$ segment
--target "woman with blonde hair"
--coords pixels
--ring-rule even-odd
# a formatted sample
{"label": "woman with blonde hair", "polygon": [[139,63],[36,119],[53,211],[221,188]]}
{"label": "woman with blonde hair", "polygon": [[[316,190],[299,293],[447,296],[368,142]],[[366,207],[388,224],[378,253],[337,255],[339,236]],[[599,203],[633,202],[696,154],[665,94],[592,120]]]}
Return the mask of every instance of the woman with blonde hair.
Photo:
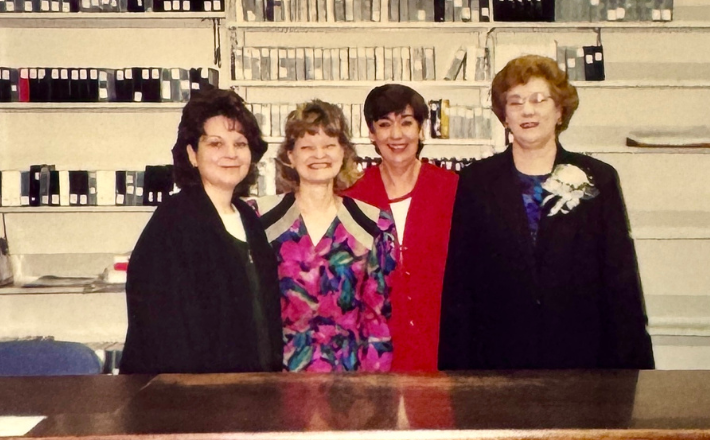
{"label": "woman with blonde hair", "polygon": [[299,105],[287,118],[285,139],[279,149],[277,159],[277,185],[285,194],[258,199],[262,223],[277,257],[284,339],[284,369],[290,371],[389,371],[392,359],[392,348],[388,323],[391,309],[389,301],[390,277],[396,262],[393,220],[387,212],[338,194],[359,177],[355,161],[356,153],[342,112],[337,106],[318,100]]}

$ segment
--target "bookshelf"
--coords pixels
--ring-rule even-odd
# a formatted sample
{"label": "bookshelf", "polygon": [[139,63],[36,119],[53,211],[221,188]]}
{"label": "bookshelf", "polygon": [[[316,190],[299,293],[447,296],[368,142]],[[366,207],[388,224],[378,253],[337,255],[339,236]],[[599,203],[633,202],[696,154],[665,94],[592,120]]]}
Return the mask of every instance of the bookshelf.
{"label": "bookshelf", "polygon": [[[654,337],[665,337],[664,344],[678,336],[708,336],[699,330],[710,316],[698,307],[710,303],[710,279],[703,268],[710,259],[710,187],[705,176],[710,165],[710,149],[625,147],[626,134],[641,127],[687,127],[708,125],[707,108],[710,97],[710,37],[710,7],[705,0],[675,0],[673,22],[565,22],[561,23],[467,22],[388,22],[386,0],[381,0],[381,22],[247,22],[242,19],[242,0],[229,0],[221,13],[162,13],[0,14],[0,65],[11,66],[214,66],[215,30],[220,39],[220,86],[233,87],[250,103],[295,103],[317,98],[338,103],[361,104],[370,89],[387,81],[307,81],[231,80],[231,47],[434,47],[437,79],[424,81],[400,81],[420,91],[427,100],[447,98],[455,105],[487,105],[490,81],[442,80],[458,47],[468,45],[488,48],[494,59],[509,46],[561,45],[591,45],[600,37],[604,48],[606,81],[596,82],[576,81],[581,105],[560,141],[567,149],[595,156],[613,165],[619,172],[634,234]],[[140,169],[146,165],[171,163],[170,152],[183,103],[0,103],[0,170],[23,170],[36,163],[54,163],[58,169]],[[96,275],[111,254],[129,251],[154,207],[0,207],[12,251],[20,255],[31,270],[63,260],[78,262],[61,266],[66,274],[75,274],[78,266]],[[422,155],[429,158],[478,158],[503,148],[503,130],[493,116],[491,137],[484,139],[428,139]],[[112,315],[105,318],[120,335],[122,297],[116,294],[66,296],[56,293],[53,306],[81,308],[83,314],[90,313],[89,296],[111,302]],[[16,307],[43,307],[40,291],[0,289]],[[358,135],[353,139],[360,156],[376,156],[368,139]],[[267,136],[269,148],[264,160],[272,160],[281,137]],[[22,322],[13,320],[12,334],[22,334]],[[692,348],[673,346],[673,353]],[[656,357],[671,365],[669,356]],[[48,234],[53,227],[62,233]],[[75,334],[64,329],[57,334]],[[708,363],[692,366],[710,368]]]}

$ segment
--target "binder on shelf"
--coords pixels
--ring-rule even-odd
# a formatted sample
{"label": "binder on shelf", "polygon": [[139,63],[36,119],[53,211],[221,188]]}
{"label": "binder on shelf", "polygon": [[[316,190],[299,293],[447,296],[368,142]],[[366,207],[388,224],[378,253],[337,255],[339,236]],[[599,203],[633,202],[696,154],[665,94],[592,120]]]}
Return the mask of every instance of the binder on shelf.
{"label": "binder on shelf", "polygon": [[145,167],[144,184],[144,192],[143,205],[152,206],[156,206],[166,200],[173,188],[172,169],[172,165],[149,166]]}
{"label": "binder on shelf", "polygon": [[49,206],[61,206],[61,200],[60,196],[61,192],[60,176],[60,172],[55,170],[49,170]]}
{"label": "binder on shelf", "polygon": [[260,64],[259,68],[260,72],[260,80],[265,81],[270,80],[270,49],[267,47],[263,47],[259,49],[259,55],[258,60]]}
{"label": "binder on shelf", "polygon": [[88,205],[93,206],[97,205],[97,171],[88,171]]}
{"label": "binder on shelf", "polygon": [[423,47],[423,68],[424,66],[423,74],[423,80],[436,80],[435,57],[434,47]]}
{"label": "binder on shelf", "polygon": [[[45,206],[50,204],[50,170],[54,170],[54,166],[43,165],[40,167],[39,178],[39,205],[43,205]],[[32,196],[31,199],[32,202]]]}
{"label": "binder on shelf", "polygon": [[[583,48],[585,55],[585,70],[586,80],[591,81],[601,81],[605,80],[605,73],[603,51],[603,46],[591,46]],[[592,58],[592,63],[591,76],[587,75],[586,64],[588,58]]]}
{"label": "binder on shelf", "polygon": [[[479,0],[479,22],[491,22],[491,15],[490,0]],[[471,1],[477,1],[473,0]]]}
{"label": "binder on shelf", "polygon": [[[13,83],[12,73],[13,71],[17,72],[16,69],[6,68],[0,68],[0,102],[12,102],[16,101],[17,89],[17,75],[15,74],[15,80]],[[13,87],[15,92],[13,94]]]}
{"label": "binder on shelf", "polygon": [[253,22],[257,21],[256,18],[256,5],[255,0],[241,0],[243,13],[243,19],[248,22]]}
{"label": "binder on shelf", "polygon": [[88,171],[78,170],[69,171],[69,205],[82,206],[88,205],[89,179]]}
{"label": "binder on shelf", "polygon": [[286,52],[287,54],[286,63],[287,61],[287,79],[291,81],[296,81],[296,48],[287,48]]}
{"label": "binder on shelf", "polygon": [[[136,206],[136,171],[117,171],[116,177],[117,197],[116,204],[120,206],[118,195],[120,190],[123,189],[124,199],[124,205],[131,206]],[[122,183],[119,173],[123,173],[123,179]]]}
{"label": "binder on shelf", "polygon": [[374,80],[381,81],[385,79],[385,58],[384,51],[385,51],[384,47],[379,46],[374,49],[374,55],[375,71]]}
{"label": "binder on shelf", "polygon": [[389,3],[388,12],[388,18],[389,22],[399,22],[400,20],[399,7],[399,0],[389,0],[388,3]]}
{"label": "binder on shelf", "polygon": [[446,21],[445,6],[446,0],[432,0],[434,8],[434,22],[442,22]]}
{"label": "binder on shelf", "polygon": [[315,66],[314,79],[319,80],[325,80],[327,81],[339,79],[339,56],[336,49],[335,58],[333,58],[333,51],[327,48],[321,49],[314,50]]}
{"label": "binder on shelf", "polygon": [[[326,55],[327,53],[328,65],[330,65],[330,53],[329,49],[317,48],[313,48],[314,58],[314,80],[320,81],[326,79],[325,76],[326,73],[324,68],[324,64],[326,60]],[[328,79],[330,79],[330,69],[327,73],[328,75]]]}
{"label": "binder on shelf", "polygon": [[116,175],[115,171],[100,170],[95,172],[96,176],[96,206],[110,206],[116,204]]}
{"label": "binder on shelf", "polygon": [[341,72],[341,79],[346,80],[355,81],[359,79],[358,75],[359,71],[358,66],[358,48],[353,47],[341,49],[341,62],[342,64],[343,49],[346,51],[348,58],[348,68],[346,72]]}
{"label": "binder on shelf", "polygon": [[28,206],[40,206],[41,202],[40,197],[40,185],[41,173],[42,165],[32,165],[29,170],[28,185]]}
{"label": "binder on shelf", "polygon": [[606,0],[590,0],[589,17],[589,22],[600,22],[606,20]]}
{"label": "binder on shelf", "polygon": [[372,20],[373,10],[373,3],[377,1],[378,0],[361,0],[362,4],[361,20],[364,21],[374,21]]}
{"label": "binder on shelf", "polygon": [[334,20],[337,22],[342,22],[346,21],[345,4],[345,0],[334,0]]}
{"label": "binder on shelf", "polygon": [[370,48],[358,47],[358,80],[374,80],[375,68],[374,61],[374,48]]}
{"label": "binder on shelf", "polygon": [[[341,80],[348,80],[349,76],[349,67],[350,63],[349,62],[350,58],[349,54],[350,50],[346,47],[341,47],[339,50],[340,54],[338,58],[340,61],[338,68]],[[335,59],[330,60],[334,66],[335,64]]]}
{"label": "binder on shelf", "polygon": [[411,48],[411,61],[412,81],[420,81],[424,80],[424,62],[423,58],[424,56],[423,52],[423,48],[415,46]]}
{"label": "binder on shelf", "polygon": [[411,48],[406,46],[401,48],[402,70],[402,81],[412,81],[412,70],[413,66],[412,65]]}
{"label": "binder on shelf", "polygon": [[198,69],[200,76],[200,90],[205,90],[211,88],[219,88],[219,70],[209,67],[202,67]]}
{"label": "binder on shelf", "polygon": [[260,48],[251,48],[250,53],[251,77],[254,80],[262,80],[261,65],[261,52]]}
{"label": "binder on shelf", "polygon": [[330,78],[332,80],[336,80],[342,77],[341,71],[343,68],[346,73],[347,71],[347,48],[344,49],[345,56],[341,60],[341,55],[344,53],[338,48],[330,48],[331,71]]}
{"label": "binder on shelf", "polygon": [[30,171],[22,171],[20,175],[20,206],[30,206]]}
{"label": "binder on shelf", "polygon": [[[270,107],[270,121],[271,123],[270,132],[272,136],[282,136],[281,129],[280,106],[279,104],[271,104]],[[285,121],[283,121],[285,126]]]}
{"label": "binder on shelf", "polygon": [[117,98],[115,86],[115,78],[116,74],[114,69],[98,69],[98,102],[115,102]]}
{"label": "binder on shelf", "polygon": [[140,102],[161,102],[161,77],[159,68],[142,68],[140,76],[140,90],[142,98]]}
{"label": "binder on shelf", "polygon": [[284,0],[273,0],[273,21],[276,22],[283,22],[284,20],[284,5],[283,7]]}
{"label": "binder on shelf", "polygon": [[[364,47],[357,47],[357,73],[354,77],[350,75],[350,80],[357,80],[364,81],[370,79],[368,69],[368,65],[370,60],[368,58],[368,48]],[[375,58],[375,53],[373,50],[372,55],[372,60],[374,64]],[[375,72],[373,68],[372,72],[373,80]]]}
{"label": "binder on shelf", "polygon": [[403,68],[402,47],[392,47],[392,81],[403,81]]}
{"label": "binder on shelf", "polygon": [[[304,80],[311,81],[315,79],[315,57],[313,48],[308,47],[304,49]],[[322,63],[321,66],[322,69]]]}
{"label": "binder on shelf", "polygon": [[448,139],[450,134],[449,127],[449,117],[450,103],[448,99],[442,99],[441,102],[440,112],[441,134],[441,139]]}
{"label": "binder on shelf", "polygon": [[[444,80],[453,80],[457,79],[461,70],[467,55],[467,50],[465,46],[461,46],[456,52],[452,61],[444,77]],[[471,63],[471,64],[475,66],[475,63]]]}
{"label": "binder on shelf", "polygon": [[295,48],[295,78],[297,81],[301,81],[305,80],[305,51],[303,47]]}
{"label": "binder on shelf", "polygon": [[1,194],[0,203],[4,206],[21,206],[21,183],[22,179],[20,171],[12,170],[7,170],[2,172]]}
{"label": "binder on shelf", "polygon": [[360,136],[362,130],[361,123],[362,120],[361,107],[359,104],[352,104],[350,114],[351,118],[350,121],[351,133],[354,138]]}
{"label": "binder on shelf", "polygon": [[409,16],[409,5],[408,0],[391,0],[394,1],[399,1],[399,19],[398,21],[402,22],[406,22],[410,21]]}
{"label": "binder on shelf", "polygon": [[70,194],[70,185],[69,170],[58,170],[59,176],[59,192],[60,206],[69,206]]}
{"label": "binder on shelf", "polygon": [[[115,172],[115,205],[127,205],[127,176],[129,172],[120,170]],[[133,181],[133,176],[131,176],[131,180]]]}
{"label": "binder on shelf", "polygon": [[[453,22],[454,20],[454,5],[453,0],[445,0],[445,21],[448,22]],[[428,19],[427,19],[427,21],[433,21]]]}
{"label": "binder on shelf", "polygon": [[393,68],[394,70],[393,61],[393,53],[394,48],[390,47],[384,47],[384,63],[383,80],[393,80]]}
{"label": "binder on shelf", "polygon": [[441,100],[429,100],[430,118],[430,138],[435,139],[441,138]]}

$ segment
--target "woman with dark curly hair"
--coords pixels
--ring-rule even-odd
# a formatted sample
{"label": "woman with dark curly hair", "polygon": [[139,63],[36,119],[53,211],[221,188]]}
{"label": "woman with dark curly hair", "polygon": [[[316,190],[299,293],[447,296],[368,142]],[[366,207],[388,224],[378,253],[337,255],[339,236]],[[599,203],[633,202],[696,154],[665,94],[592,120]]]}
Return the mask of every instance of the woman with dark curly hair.
{"label": "woman with dark curly hair", "polygon": [[232,91],[214,89],[194,94],[184,108],[173,153],[175,182],[182,190],[158,206],[139,239],[130,259],[126,289],[128,316],[128,331],[120,369],[121,373],[185,373],[275,371],[281,370],[282,350],[278,284],[275,259],[255,211],[238,197],[245,194],[256,177],[256,164],[267,149],[255,118],[238,95]]}
{"label": "woman with dark curly hair", "polygon": [[617,174],[613,167],[591,157],[566,151],[558,142],[558,136],[567,126],[579,102],[576,90],[554,60],[540,56],[528,55],[511,60],[494,78],[492,86],[492,109],[513,138],[505,152],[470,165],[461,173],[454,208],[442,303],[442,322],[439,365],[441,369],[654,368],[654,363],[634,248]]}
{"label": "woman with dark curly hair", "polygon": [[389,371],[392,360],[392,348],[388,323],[391,308],[389,300],[390,276],[396,264],[394,222],[388,212],[339,194],[342,190],[350,186],[359,175],[355,161],[356,153],[350,138],[350,131],[341,110],[337,106],[318,100],[299,105],[287,118],[284,140],[277,154],[277,187],[289,192],[283,195],[263,198],[258,201],[263,226],[277,256],[281,293],[281,308],[284,338],[284,368],[289,371]]}

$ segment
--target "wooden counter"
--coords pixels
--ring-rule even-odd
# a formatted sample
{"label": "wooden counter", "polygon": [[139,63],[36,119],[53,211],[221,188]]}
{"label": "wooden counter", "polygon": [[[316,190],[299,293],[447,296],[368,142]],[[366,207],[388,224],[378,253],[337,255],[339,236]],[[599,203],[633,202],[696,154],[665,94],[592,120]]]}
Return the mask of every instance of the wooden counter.
{"label": "wooden counter", "polygon": [[225,439],[551,439],[710,439],[710,371],[573,371],[541,372],[520,371],[498,373],[486,372],[451,374],[387,375],[249,374],[70,377],[38,378],[0,378],[0,415],[43,415],[48,416],[28,433],[28,437],[140,438]]}

